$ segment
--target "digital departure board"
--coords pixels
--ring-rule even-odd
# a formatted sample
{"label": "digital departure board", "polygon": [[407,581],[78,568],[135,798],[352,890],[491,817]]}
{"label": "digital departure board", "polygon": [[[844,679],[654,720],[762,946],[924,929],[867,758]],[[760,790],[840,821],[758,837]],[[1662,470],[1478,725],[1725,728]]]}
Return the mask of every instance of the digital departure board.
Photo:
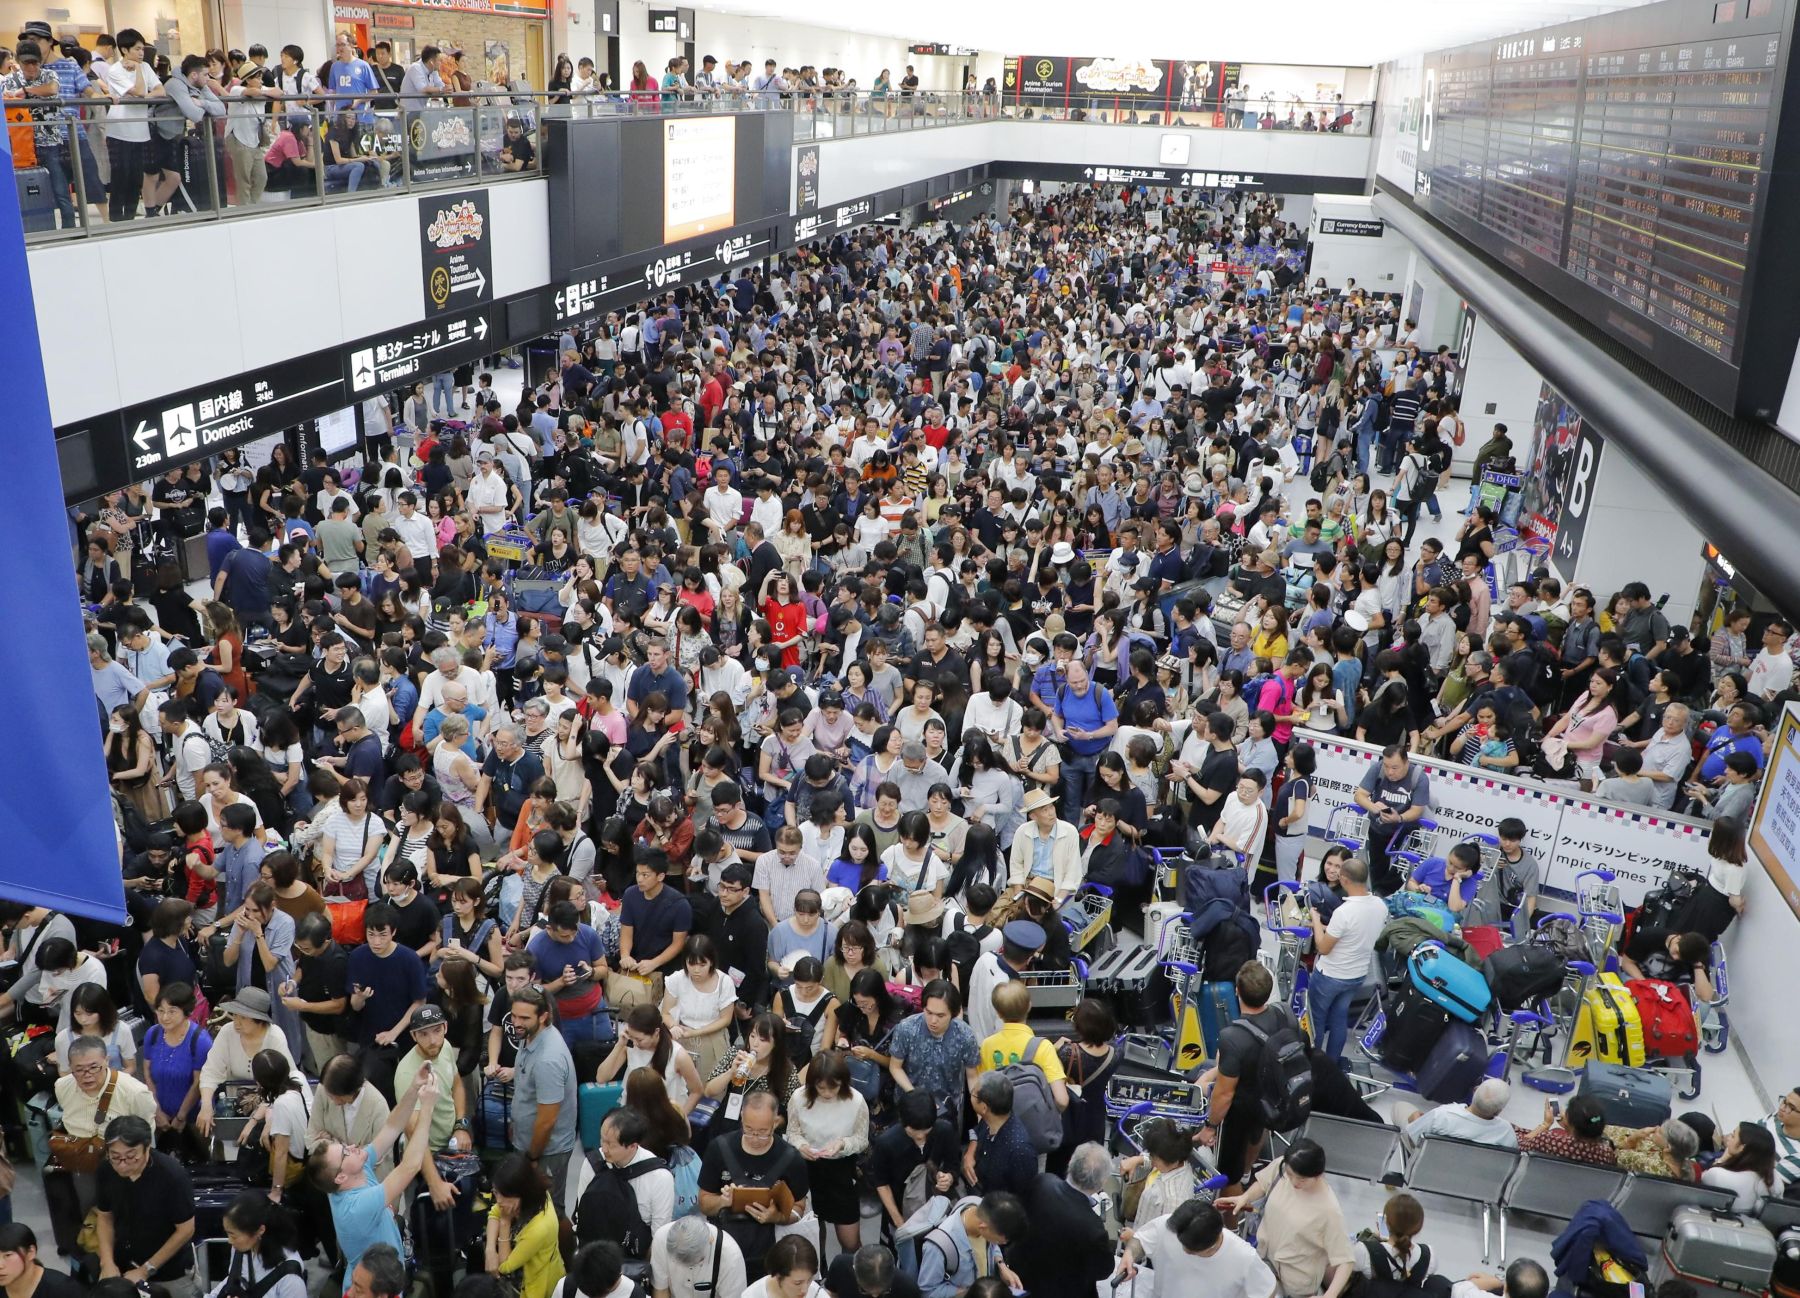
{"label": "digital departure board", "polygon": [[1800,319],[1792,292],[1774,293],[1766,285],[1793,272],[1755,257],[1771,206],[1777,127],[1784,99],[1795,0],[1671,0],[1426,56],[1415,203],[1734,415],[1772,418],[1787,379]]}

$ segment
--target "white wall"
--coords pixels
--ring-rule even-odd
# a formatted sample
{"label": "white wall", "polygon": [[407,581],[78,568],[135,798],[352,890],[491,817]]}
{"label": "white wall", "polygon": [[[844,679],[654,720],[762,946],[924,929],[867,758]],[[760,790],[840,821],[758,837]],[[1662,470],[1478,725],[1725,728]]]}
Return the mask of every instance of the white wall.
{"label": "white wall", "polygon": [[[620,0],[621,89],[629,84],[633,61],[642,60],[652,77],[660,79],[669,59],[683,53],[683,45],[676,34],[657,34],[649,31],[649,13],[652,6],[644,0]],[[658,8],[676,8],[675,0],[668,0],[667,4],[657,4]],[[696,58],[707,52],[696,47]],[[604,61],[597,59],[597,64],[604,70]]]}
{"label": "white wall", "polygon": [[[34,283],[58,287],[34,293],[54,423],[62,425],[418,321],[423,314],[417,197],[406,196],[132,234],[34,249],[27,254]],[[546,182],[535,179],[492,186],[489,192],[495,299],[544,285],[549,279]],[[115,285],[140,281],[146,265],[175,277],[170,282],[258,285],[254,294],[215,295],[205,312],[191,315],[123,312],[97,317],[89,304],[109,299]],[[271,314],[270,302],[294,304]]]}
{"label": "white wall", "polygon": [[330,0],[222,0],[220,11],[223,22],[224,46],[242,49],[253,43],[261,43],[274,52],[285,44],[297,44],[306,52],[308,67],[316,67],[331,56],[333,41],[333,26]]}
{"label": "white wall", "polygon": [[1342,288],[1348,280],[1354,278],[1359,286],[1378,292],[1403,291],[1405,274],[1413,247],[1389,226],[1380,238],[1320,234],[1317,229],[1322,218],[1376,219],[1369,197],[1326,195],[1311,196],[1312,253],[1311,278],[1323,277],[1330,288]]}
{"label": "white wall", "polygon": [[[1296,96],[1304,102],[1329,101],[1334,95],[1344,94],[1347,100],[1353,98],[1345,86],[1350,68],[1302,65],[1242,64],[1239,77],[1239,87],[1247,87],[1252,101],[1260,101],[1264,94],[1273,92],[1279,115],[1280,106]],[[1356,69],[1365,76],[1364,86],[1365,90],[1367,69]]]}
{"label": "white wall", "polygon": [[[1174,133],[1163,127],[1041,121],[997,120],[948,128],[824,142],[821,153],[821,203],[832,203],[990,160],[1148,167],[1160,166],[1161,136]],[[1197,129],[1181,132],[1191,139],[1189,167],[1169,170],[1208,169],[1238,172],[1365,177],[1371,141],[1367,137],[1310,133]]]}
{"label": "white wall", "polygon": [[1403,308],[1412,306],[1411,289],[1415,283],[1423,289],[1418,302],[1416,322],[1422,351],[1429,354],[1441,345],[1455,346],[1461,321],[1461,297],[1420,253],[1415,252],[1410,261],[1405,279]]}
{"label": "white wall", "polygon": [[1745,912],[1726,933],[1724,940],[1728,961],[1733,1026],[1744,1025],[1744,1030],[1733,1030],[1732,1038],[1753,1068],[1766,1104],[1800,1083],[1800,1033],[1777,1025],[1795,1021],[1792,998],[1796,964],[1794,952],[1800,944],[1800,922],[1753,854],[1745,878]]}
{"label": "white wall", "polygon": [[554,67],[557,54],[567,54],[575,65],[584,57],[594,59],[598,68],[605,70],[605,60],[599,53],[600,33],[593,0],[561,0],[551,7],[549,26],[549,48],[546,61],[546,80]]}
{"label": "white wall", "polygon": [[1485,320],[1478,319],[1461,398],[1461,414],[1468,431],[1464,446],[1456,449],[1452,472],[1459,476],[1467,476],[1479,448],[1487,441],[1496,422],[1505,424],[1519,460],[1529,455],[1531,430],[1543,378],[1527,360]]}
{"label": "white wall", "polygon": [[1594,590],[1601,602],[1629,581],[1646,580],[1655,596],[1670,595],[1664,611],[1671,624],[1686,624],[1694,613],[1705,567],[1702,555],[1703,536],[1678,503],[1628,455],[1618,441],[1599,428],[1605,444],[1592,486],[1592,497],[1573,574],[1564,572],[1560,563],[1556,565],[1561,576]]}

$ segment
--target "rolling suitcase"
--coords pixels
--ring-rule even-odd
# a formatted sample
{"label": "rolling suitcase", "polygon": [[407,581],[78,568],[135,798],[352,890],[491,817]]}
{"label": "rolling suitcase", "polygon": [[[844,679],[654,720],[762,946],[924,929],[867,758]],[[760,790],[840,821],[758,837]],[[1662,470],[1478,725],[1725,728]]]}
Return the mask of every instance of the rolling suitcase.
{"label": "rolling suitcase", "polygon": [[488,1079],[482,1085],[479,1103],[473,1124],[475,1145],[479,1149],[511,1150],[512,1144],[511,1112],[512,1086],[510,1082]]}
{"label": "rolling suitcase", "polygon": [[578,1088],[578,1126],[583,1149],[596,1150],[600,1148],[601,1125],[607,1114],[621,1105],[623,1097],[623,1082],[612,1082],[603,1084],[585,1083]]}
{"label": "rolling suitcase", "polygon": [[1090,986],[1111,1004],[1116,1020],[1122,1029],[1153,1029],[1163,1024],[1167,1003],[1167,976],[1154,950],[1147,946],[1129,949],[1115,948],[1090,969]]}
{"label": "rolling suitcase", "polygon": [[33,166],[14,169],[15,183],[23,227],[27,233],[52,231],[56,229],[56,205],[48,170],[42,167]]}
{"label": "rolling suitcase", "polygon": [[1790,1227],[1782,1232],[1777,1241],[1777,1255],[1771,1279],[1771,1291],[1773,1298],[1800,1298],[1800,1227]]}
{"label": "rolling suitcase", "polygon": [[1645,1058],[1685,1059],[1699,1050],[1697,1022],[1686,991],[1674,983],[1651,979],[1634,979],[1625,984],[1637,1009]]}
{"label": "rolling suitcase", "polygon": [[1423,1064],[1451,1021],[1450,1014],[1408,983],[1385,1006],[1385,1024],[1376,1048],[1380,1062],[1389,1068],[1403,1072],[1411,1072]]}
{"label": "rolling suitcase", "polygon": [[1473,1025],[1453,1020],[1447,1024],[1414,1076],[1417,1091],[1424,1098],[1440,1104],[1465,1102],[1487,1072],[1491,1056],[1483,1032]]}
{"label": "rolling suitcase", "polygon": [[1657,1125],[1667,1120],[1672,1115],[1672,1085],[1668,1077],[1658,1072],[1600,1062],[1589,1062],[1582,1071],[1578,1093],[1594,1097],[1602,1106],[1608,1124],[1640,1129]]}
{"label": "rolling suitcase", "polygon": [[1571,1064],[1576,1066],[1595,1061],[1637,1068],[1645,1062],[1644,1042],[1636,1001],[1617,974],[1603,973],[1588,988],[1578,1015],[1569,1053]]}
{"label": "rolling suitcase", "polygon": [[1480,972],[1472,968],[1440,946],[1427,944],[1416,947],[1408,961],[1408,982],[1418,991],[1453,1017],[1468,1023],[1476,1022],[1491,1006],[1492,993]]}
{"label": "rolling suitcase", "polygon": [[1675,1209],[1650,1273],[1652,1290],[1669,1280],[1681,1280],[1693,1286],[1701,1295],[1730,1294],[1767,1295],[1777,1257],[1775,1236],[1758,1221],[1688,1205]]}

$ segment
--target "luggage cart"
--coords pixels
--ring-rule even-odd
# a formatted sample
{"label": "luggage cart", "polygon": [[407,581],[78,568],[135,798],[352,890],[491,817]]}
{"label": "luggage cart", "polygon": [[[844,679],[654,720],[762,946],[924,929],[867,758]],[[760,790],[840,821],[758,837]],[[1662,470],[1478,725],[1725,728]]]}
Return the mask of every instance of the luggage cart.
{"label": "luggage cart", "polygon": [[1310,928],[1283,923],[1282,902],[1289,897],[1297,899],[1301,896],[1300,884],[1278,880],[1264,889],[1264,927],[1276,936],[1277,943],[1271,971],[1275,980],[1275,995],[1278,1002],[1287,1005],[1301,1031],[1307,1033],[1306,992],[1309,974],[1306,958],[1310,951],[1312,932]]}
{"label": "luggage cart", "polygon": [[1018,980],[1026,985],[1030,994],[1031,1005],[1034,1015],[1049,1011],[1067,1016],[1079,1002],[1083,994],[1084,984],[1082,973],[1074,969],[1069,970],[1029,971],[1018,975]]}
{"label": "luggage cart", "polygon": [[1696,1010],[1702,1050],[1710,1055],[1724,1052],[1729,1044],[1729,1016],[1727,1008],[1729,988],[1725,954],[1720,943],[1713,942],[1710,971],[1715,990],[1715,998],[1710,1001],[1696,1001]]}
{"label": "luggage cart", "polygon": [[[1144,1152],[1138,1133],[1148,1122],[1165,1118],[1187,1125],[1204,1119],[1204,1112],[1197,1114],[1190,1112],[1172,1113],[1163,1111],[1150,1102],[1131,1107],[1114,1119],[1113,1125],[1121,1144],[1135,1154]],[[1209,1203],[1229,1182],[1229,1178],[1218,1171],[1213,1151],[1197,1146],[1189,1157],[1195,1169],[1195,1198]]]}
{"label": "luggage cart", "polygon": [[[1110,923],[1113,913],[1112,890],[1100,884],[1086,883],[1059,910],[1059,917],[1069,931],[1073,950],[1099,955],[1112,946],[1101,935],[1110,935]],[[1099,948],[1089,952],[1098,942]]]}
{"label": "luggage cart", "polygon": [[1329,812],[1324,836],[1327,843],[1341,846],[1353,853],[1361,853],[1366,841],[1366,811],[1353,802],[1333,805]]}
{"label": "luggage cart", "polygon": [[1579,923],[1589,942],[1590,953],[1595,964],[1605,964],[1608,954],[1617,945],[1624,921],[1624,910],[1614,871],[1600,868],[1581,871],[1575,879]]}
{"label": "luggage cart", "polygon": [[1166,920],[1158,936],[1157,947],[1159,962],[1165,965],[1178,964],[1200,967],[1204,962],[1204,950],[1193,936],[1189,924],[1191,913],[1183,912]]}
{"label": "luggage cart", "polygon": [[1426,861],[1445,857],[1450,849],[1464,843],[1475,843],[1480,855],[1479,876],[1483,877],[1498,865],[1500,848],[1497,836],[1487,833],[1463,831],[1442,826],[1428,817],[1422,817],[1402,839],[1398,838],[1388,851],[1389,861],[1406,866],[1407,875]]}

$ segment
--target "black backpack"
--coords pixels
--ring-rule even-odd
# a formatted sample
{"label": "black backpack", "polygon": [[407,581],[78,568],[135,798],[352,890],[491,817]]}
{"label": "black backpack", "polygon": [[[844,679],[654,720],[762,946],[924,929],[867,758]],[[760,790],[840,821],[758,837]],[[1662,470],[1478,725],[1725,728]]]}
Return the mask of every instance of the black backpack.
{"label": "black backpack", "polygon": [[597,1150],[587,1156],[594,1177],[578,1201],[575,1223],[578,1246],[606,1239],[618,1244],[626,1258],[648,1259],[653,1232],[642,1216],[631,1182],[649,1172],[667,1169],[665,1160],[651,1158],[622,1169],[613,1168]]}
{"label": "black backpack", "polygon": [[945,939],[946,947],[946,957],[960,979],[960,985],[965,991],[970,985],[973,967],[982,953],[982,940],[992,932],[992,926],[985,922],[972,929],[967,926],[967,916],[959,914],[956,921],[957,925]]}
{"label": "black backpack", "polygon": [[1295,1131],[1306,1122],[1312,1110],[1313,1077],[1311,1060],[1304,1041],[1292,1023],[1284,1020],[1274,1032],[1265,1032],[1251,1016],[1236,1020],[1235,1025],[1249,1032],[1258,1045],[1257,1084],[1254,1099],[1259,1120],[1265,1129],[1276,1132]]}
{"label": "black backpack", "polygon": [[786,1037],[786,1048],[795,1068],[804,1068],[812,1059],[817,1026],[832,998],[828,993],[822,996],[809,1012],[799,1013],[793,1008],[791,990],[784,996]]}

